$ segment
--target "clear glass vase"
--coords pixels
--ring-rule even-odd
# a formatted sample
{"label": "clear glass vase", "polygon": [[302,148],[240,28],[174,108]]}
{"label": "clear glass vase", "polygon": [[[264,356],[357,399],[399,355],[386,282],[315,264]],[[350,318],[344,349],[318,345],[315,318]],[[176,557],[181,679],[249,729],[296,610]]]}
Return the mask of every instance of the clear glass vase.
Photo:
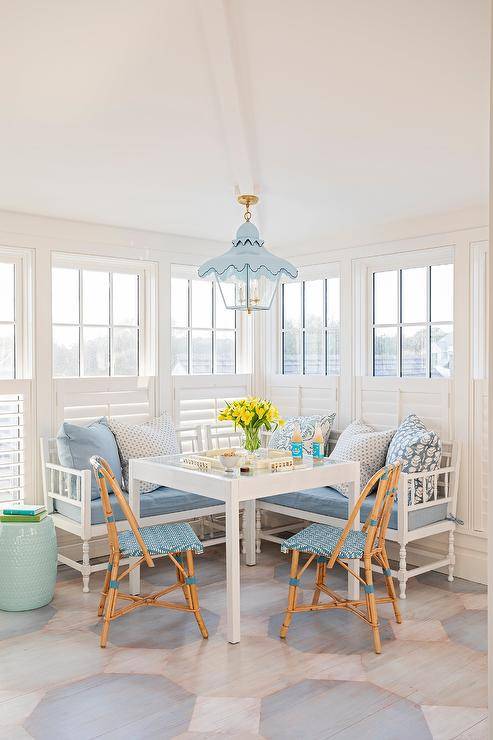
{"label": "clear glass vase", "polygon": [[258,429],[244,428],[245,436],[245,449],[250,452],[253,453],[260,448],[261,444],[260,439],[260,430]]}

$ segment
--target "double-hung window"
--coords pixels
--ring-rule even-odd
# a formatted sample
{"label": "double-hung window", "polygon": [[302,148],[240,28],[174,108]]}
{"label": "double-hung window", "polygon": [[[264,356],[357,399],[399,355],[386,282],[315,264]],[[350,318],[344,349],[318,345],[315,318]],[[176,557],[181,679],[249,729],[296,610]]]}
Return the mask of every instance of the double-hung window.
{"label": "double-hung window", "polygon": [[371,273],[372,351],[372,372],[373,376],[434,377],[450,378],[453,372],[453,264],[446,263],[377,271]]}
{"label": "double-hung window", "polygon": [[171,370],[173,375],[232,374],[237,373],[237,323],[236,312],[225,307],[221,294],[215,283],[208,280],[177,276],[171,278]]}
{"label": "double-hung window", "polygon": [[136,376],[141,373],[143,332],[143,271],[128,265],[98,264],[81,267],[63,260],[54,264],[52,271],[53,372],[54,377]]}
{"label": "double-hung window", "polygon": [[286,282],[281,285],[281,373],[285,375],[338,375],[340,371],[340,298],[339,277],[330,277],[296,282]]}

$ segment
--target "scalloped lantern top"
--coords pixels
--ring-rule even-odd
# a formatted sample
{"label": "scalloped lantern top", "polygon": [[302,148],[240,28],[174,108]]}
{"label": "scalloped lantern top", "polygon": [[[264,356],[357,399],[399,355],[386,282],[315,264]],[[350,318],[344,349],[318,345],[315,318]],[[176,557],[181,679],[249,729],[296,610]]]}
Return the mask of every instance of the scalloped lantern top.
{"label": "scalloped lantern top", "polygon": [[264,246],[264,242],[260,237],[258,229],[251,221],[247,221],[238,228],[235,238],[232,242],[233,246],[224,254],[206,261],[198,270],[199,277],[204,277],[213,272],[223,280],[237,273],[243,272],[247,266],[258,277],[263,276],[271,280],[279,278],[283,273],[292,278],[297,278],[298,270],[288,261],[271,254]]}

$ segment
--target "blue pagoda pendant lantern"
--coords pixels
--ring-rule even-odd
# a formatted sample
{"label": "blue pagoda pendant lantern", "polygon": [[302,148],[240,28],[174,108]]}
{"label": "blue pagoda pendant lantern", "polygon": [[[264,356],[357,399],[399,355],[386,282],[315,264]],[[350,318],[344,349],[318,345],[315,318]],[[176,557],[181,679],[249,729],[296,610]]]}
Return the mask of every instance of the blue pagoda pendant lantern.
{"label": "blue pagoda pendant lantern", "polygon": [[204,278],[212,274],[220,290],[227,309],[245,311],[250,314],[254,311],[267,310],[271,307],[278,284],[283,274],[294,280],[299,272],[291,263],[270,253],[264,246],[264,242],[260,237],[258,229],[251,221],[250,205],[258,203],[258,197],[254,195],[242,195],[237,198],[239,203],[245,206],[245,222],[238,229],[231,248],[223,255],[209,260],[199,267],[198,272],[199,277]]}

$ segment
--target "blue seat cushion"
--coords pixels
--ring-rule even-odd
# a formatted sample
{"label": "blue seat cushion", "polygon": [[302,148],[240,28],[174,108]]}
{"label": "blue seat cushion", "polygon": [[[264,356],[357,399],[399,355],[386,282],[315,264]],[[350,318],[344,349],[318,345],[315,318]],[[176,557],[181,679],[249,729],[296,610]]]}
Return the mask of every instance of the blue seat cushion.
{"label": "blue seat cushion", "polygon": [[[110,466],[117,481],[121,484],[122,478],[122,469],[118,449],[115,438],[108,426],[105,419],[102,418],[86,426],[77,425],[67,422],[63,422],[58,432],[56,440],[59,460],[61,465],[79,470],[86,470],[92,468],[89,461],[92,455],[98,455],[107,461]],[[91,499],[97,499],[101,496],[95,476],[92,476],[91,485]]]}
{"label": "blue seat cushion", "polygon": [[[196,553],[203,553],[203,547],[200,541],[189,524],[183,522],[175,524],[161,524],[139,528],[139,532],[148,550],[150,555],[166,554],[192,550]],[[133,531],[118,532],[119,545],[121,553],[127,557],[140,557],[143,553]]]}
{"label": "blue seat cushion", "polygon": [[[270,503],[312,513],[344,520],[348,518],[349,503],[347,498],[332,487],[321,487],[274,496],[266,497],[260,500]],[[408,528],[410,531],[447,518],[447,503],[409,512]],[[374,505],[375,495],[371,494],[365,499],[361,511],[361,521],[366,520]],[[396,530],[398,513],[397,502],[394,502],[388,528]]]}
{"label": "blue seat cushion", "polygon": [[[140,495],[140,514],[142,518],[216,506],[225,505],[222,501],[166,487],[161,487],[153,491]],[[73,520],[80,522],[80,509],[69,502],[54,500],[55,510]],[[100,524],[105,522],[101,500],[91,500],[91,524]],[[110,494],[110,499],[113,512],[116,522],[125,519],[114,494]]]}
{"label": "blue seat cushion", "polygon": [[[320,524],[312,524],[285,541],[281,545],[281,551],[285,553],[291,550],[297,550],[308,553],[314,553],[321,556],[330,557],[336,546],[343,531],[343,528],[330,525]],[[361,558],[363,554],[366,542],[367,534],[361,531],[354,531],[349,531],[340,551],[338,557],[344,559],[350,559]]]}

